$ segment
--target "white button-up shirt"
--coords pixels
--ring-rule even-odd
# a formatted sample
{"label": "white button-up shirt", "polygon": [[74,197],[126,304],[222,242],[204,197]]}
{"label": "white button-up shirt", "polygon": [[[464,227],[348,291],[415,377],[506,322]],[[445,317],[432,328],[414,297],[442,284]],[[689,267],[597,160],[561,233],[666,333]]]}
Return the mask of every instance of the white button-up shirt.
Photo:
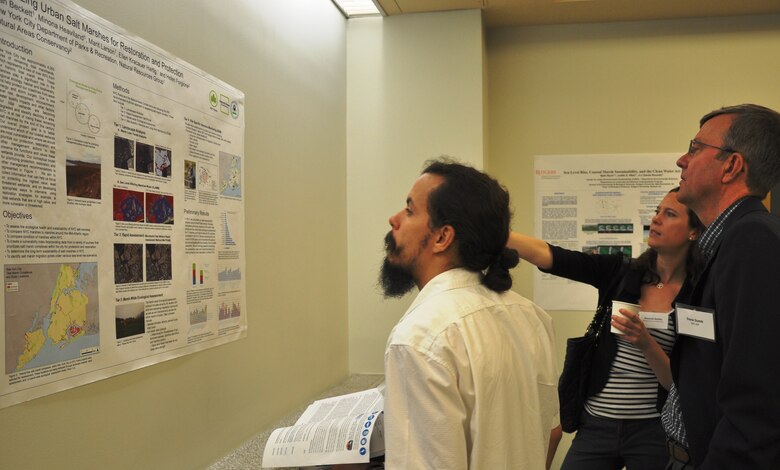
{"label": "white button-up shirt", "polygon": [[426,284],[408,310],[390,334],[385,355],[385,418],[386,468],[390,470],[453,470],[544,469],[551,429],[558,425],[557,371],[552,323],[548,314],[530,301],[511,291],[497,293],[480,284],[478,274],[462,269],[454,269],[440,274]]}

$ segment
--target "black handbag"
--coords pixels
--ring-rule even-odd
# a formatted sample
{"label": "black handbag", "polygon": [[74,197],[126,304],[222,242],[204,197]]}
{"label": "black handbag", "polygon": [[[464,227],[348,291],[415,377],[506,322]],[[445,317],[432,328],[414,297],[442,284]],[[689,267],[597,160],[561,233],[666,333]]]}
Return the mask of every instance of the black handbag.
{"label": "black handbag", "polygon": [[611,299],[622,291],[630,261],[630,257],[623,257],[623,262],[619,273],[606,291],[604,297],[599,299],[599,304],[592,320],[588,327],[584,336],[567,339],[566,353],[563,368],[558,385],[558,391],[560,407],[560,418],[562,430],[568,433],[575,432],[579,427],[581,414],[588,396],[588,388],[595,353],[607,319],[611,317]]}
{"label": "black handbag", "polygon": [[566,353],[562,373],[559,379],[558,391],[560,406],[560,420],[563,431],[569,433],[575,432],[579,427],[580,417],[587,395],[588,383],[591,372],[593,359],[604,324],[608,316],[609,307],[599,305],[593,318],[584,336],[567,339]]}

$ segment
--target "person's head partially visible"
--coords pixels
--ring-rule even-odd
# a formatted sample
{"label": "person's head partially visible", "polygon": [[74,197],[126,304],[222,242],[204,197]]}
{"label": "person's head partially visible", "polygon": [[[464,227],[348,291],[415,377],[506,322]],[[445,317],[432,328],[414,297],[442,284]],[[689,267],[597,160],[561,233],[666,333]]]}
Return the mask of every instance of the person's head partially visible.
{"label": "person's head partially visible", "polygon": [[487,287],[499,293],[511,288],[512,280],[508,270],[518,264],[517,252],[505,248],[509,232],[511,215],[508,192],[497,181],[481,171],[445,158],[426,162],[425,169],[413,185],[406,199],[405,207],[388,219],[391,229],[385,237],[386,255],[380,273],[380,284],[386,297],[400,297],[415,288],[422,289],[432,278],[445,271],[458,267],[482,274],[481,281]]}
{"label": "person's head partially visible", "polygon": [[655,214],[651,219],[648,237],[648,247],[660,252],[680,253],[688,250],[690,245],[694,245],[705,228],[695,213],[688,207],[679,202],[678,197],[679,187],[675,187],[667,193],[657,206]]}
{"label": "person's head partially visible", "polygon": [[690,142],[688,151],[678,159],[677,164],[681,169],[681,179],[678,199],[696,212],[705,224],[709,225],[717,215],[738,199],[749,195],[763,198],[780,180],[780,114],[771,109],[753,104],[744,104],[722,108],[711,112],[701,118],[699,132]]}
{"label": "person's head partially visible", "polygon": [[651,218],[648,235],[648,249],[635,261],[635,266],[644,271],[644,283],[655,284],[661,281],[658,271],[657,258],[662,256],[675,258],[680,255],[685,255],[685,273],[692,280],[696,280],[704,266],[704,259],[699,249],[697,241],[705,229],[698,217],[690,208],[680,203],[677,196],[679,187],[670,190],[658,204],[655,215]]}

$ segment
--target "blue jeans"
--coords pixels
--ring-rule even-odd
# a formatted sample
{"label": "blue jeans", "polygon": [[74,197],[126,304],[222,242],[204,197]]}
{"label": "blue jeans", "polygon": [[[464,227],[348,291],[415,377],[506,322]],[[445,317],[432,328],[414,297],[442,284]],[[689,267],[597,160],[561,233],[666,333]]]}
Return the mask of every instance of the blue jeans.
{"label": "blue jeans", "polygon": [[560,470],[618,470],[625,466],[627,470],[663,470],[670,459],[665,446],[666,437],[659,418],[641,419],[616,419],[595,417],[583,410],[579,428]]}

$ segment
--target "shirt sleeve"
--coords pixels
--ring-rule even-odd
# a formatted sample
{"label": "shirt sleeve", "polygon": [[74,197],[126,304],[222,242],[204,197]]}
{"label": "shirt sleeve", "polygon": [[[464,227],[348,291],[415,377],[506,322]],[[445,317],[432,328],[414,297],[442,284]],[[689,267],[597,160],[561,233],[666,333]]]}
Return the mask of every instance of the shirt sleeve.
{"label": "shirt sleeve", "polygon": [[553,261],[552,267],[546,270],[539,268],[540,271],[593,286],[600,290],[606,287],[620,273],[623,263],[623,256],[619,254],[607,255],[588,254],[559,247],[554,245],[550,245]]}
{"label": "shirt sleeve", "polygon": [[385,420],[386,466],[388,470],[441,469],[455,470],[467,470],[467,423],[465,406],[460,396],[454,373],[442,364],[425,355],[406,346],[394,345],[388,348],[385,359]]}

